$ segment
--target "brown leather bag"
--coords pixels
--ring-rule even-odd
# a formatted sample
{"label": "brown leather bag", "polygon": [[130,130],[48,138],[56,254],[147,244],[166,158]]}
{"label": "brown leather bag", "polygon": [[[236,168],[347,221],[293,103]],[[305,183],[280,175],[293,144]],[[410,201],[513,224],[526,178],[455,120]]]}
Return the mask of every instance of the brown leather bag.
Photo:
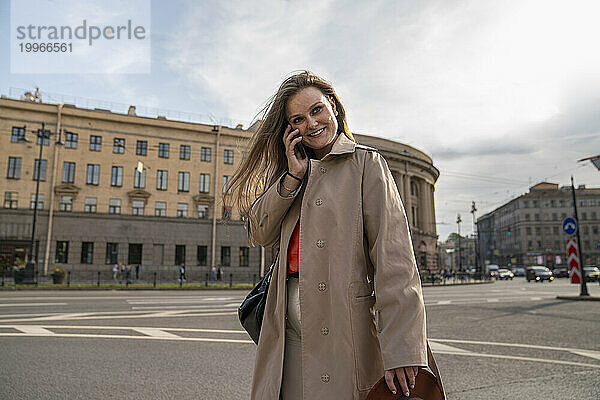
{"label": "brown leather bag", "polygon": [[[415,380],[415,385],[414,389],[410,389],[410,396],[407,397],[400,393],[395,395],[389,390],[385,381],[385,377],[382,377],[373,387],[365,400],[392,400],[411,399],[434,400],[446,400],[446,398],[440,374],[436,363],[428,343],[427,344],[428,366],[433,372],[433,374],[427,370],[423,369],[419,369],[418,373]],[[397,377],[394,375],[394,383],[397,389],[397,392],[401,392],[400,386]]]}

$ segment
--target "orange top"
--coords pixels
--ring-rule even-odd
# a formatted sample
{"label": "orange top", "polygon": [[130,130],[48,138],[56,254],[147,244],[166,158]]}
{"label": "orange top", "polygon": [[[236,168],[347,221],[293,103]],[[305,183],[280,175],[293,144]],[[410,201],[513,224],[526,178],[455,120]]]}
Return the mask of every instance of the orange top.
{"label": "orange top", "polygon": [[287,260],[288,264],[287,271],[289,273],[294,273],[299,272],[299,234],[300,220],[298,220],[294,230],[288,247]]}

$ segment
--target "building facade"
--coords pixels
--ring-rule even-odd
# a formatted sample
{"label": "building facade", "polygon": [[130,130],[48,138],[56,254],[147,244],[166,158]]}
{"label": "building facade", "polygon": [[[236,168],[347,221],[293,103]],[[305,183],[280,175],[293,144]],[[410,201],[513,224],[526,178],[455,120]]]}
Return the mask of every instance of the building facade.
{"label": "building facade", "polygon": [[446,241],[438,243],[439,260],[440,268],[453,271],[469,271],[477,268],[477,254],[476,241],[475,237],[470,237],[460,236],[455,233],[451,233],[448,237]]}
{"label": "building facade", "polygon": [[[224,210],[222,199],[228,181],[243,158],[252,132],[241,127],[233,128],[138,116],[132,106],[127,114],[112,113],[108,110],[79,108],[65,104],[51,104],[2,98],[0,102],[0,122],[2,154],[0,168],[7,172],[2,178],[3,207],[0,211],[0,256],[12,263],[17,257],[23,260],[27,257],[32,230],[32,210],[36,201],[36,171],[39,163],[40,177],[34,253],[38,271],[51,272],[55,266],[84,273],[100,271],[109,274],[114,263],[141,264],[142,270],[175,271],[174,266],[186,264],[188,276],[203,278],[212,266],[222,266],[226,273],[254,275],[269,266],[273,253],[250,246],[238,210]],[[358,142],[378,148],[387,160],[405,204],[413,234],[413,244],[421,265],[435,266],[436,240],[433,192],[439,172],[425,154],[406,145],[370,136],[356,135]],[[42,143],[42,157],[39,161],[39,135]]]}
{"label": "building facade", "polygon": [[[501,266],[512,266],[525,267],[533,265],[544,265],[550,269],[560,266],[567,267],[566,252],[566,241],[569,237],[562,231],[562,220],[573,215],[572,192],[570,186],[559,187],[558,184],[543,182],[530,188],[529,192],[512,200],[489,213],[477,219],[477,229],[480,239],[480,247],[481,261],[486,264],[497,264]],[[582,184],[576,191],[579,225],[584,265],[600,265],[600,188],[586,188]]]}

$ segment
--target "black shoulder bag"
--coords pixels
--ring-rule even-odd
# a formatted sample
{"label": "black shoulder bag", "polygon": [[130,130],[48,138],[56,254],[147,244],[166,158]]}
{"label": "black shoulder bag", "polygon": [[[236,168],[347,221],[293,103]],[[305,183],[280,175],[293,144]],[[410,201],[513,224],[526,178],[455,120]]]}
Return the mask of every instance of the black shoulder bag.
{"label": "black shoulder bag", "polygon": [[258,344],[263,317],[267,298],[267,295],[274,267],[278,261],[279,249],[269,270],[253,289],[250,292],[239,307],[238,310],[238,314],[241,324],[255,343]]}

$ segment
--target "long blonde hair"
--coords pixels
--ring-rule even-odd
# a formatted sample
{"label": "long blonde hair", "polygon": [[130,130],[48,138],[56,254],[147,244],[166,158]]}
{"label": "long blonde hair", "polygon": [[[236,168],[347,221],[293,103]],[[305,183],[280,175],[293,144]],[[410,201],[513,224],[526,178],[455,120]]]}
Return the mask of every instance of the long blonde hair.
{"label": "long blonde hair", "polygon": [[[270,99],[258,115],[259,119],[259,125],[250,142],[248,156],[238,167],[228,184],[229,191],[224,195],[224,204],[228,206],[235,205],[243,219],[248,222],[250,210],[254,200],[261,196],[287,169],[288,165],[283,142],[283,135],[288,123],[286,116],[286,106],[289,99],[304,88],[311,87],[317,88],[334,103],[337,111],[338,133],[343,132],[350,140],[355,141],[353,136],[348,127],[344,108],[333,88],[328,82],[308,71],[303,71],[290,76],[284,80],[277,91]],[[249,241],[253,243],[250,230],[248,230]],[[311,154],[311,149],[307,148],[307,153]]]}

